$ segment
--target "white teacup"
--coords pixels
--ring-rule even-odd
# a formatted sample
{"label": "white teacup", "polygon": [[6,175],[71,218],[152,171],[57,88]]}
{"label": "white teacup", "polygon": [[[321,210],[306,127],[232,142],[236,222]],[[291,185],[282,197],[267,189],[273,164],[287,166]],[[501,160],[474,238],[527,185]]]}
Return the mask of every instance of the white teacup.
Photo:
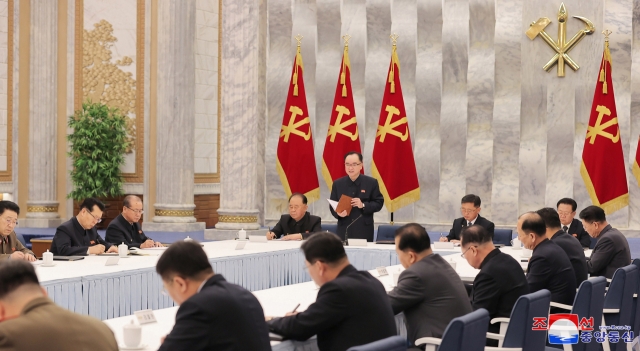
{"label": "white teacup", "polygon": [[118,245],[118,249],[119,257],[125,257],[127,256],[129,252],[128,247],[126,244],[122,243],[123,244]]}
{"label": "white teacup", "polygon": [[532,250],[524,248],[523,248],[521,253],[521,257],[526,258],[530,258],[532,255]]}
{"label": "white teacup", "polygon": [[401,274],[402,273],[398,270],[399,271],[392,272],[392,276],[393,286],[397,286],[398,285],[398,281]]}
{"label": "white teacup", "polygon": [[54,265],[53,264],[53,253],[49,252],[48,248],[47,251],[43,253],[43,265],[48,266]]}
{"label": "white teacup", "polygon": [[140,325],[134,323],[133,319],[130,324],[124,325],[123,330],[123,339],[125,346],[130,347],[138,347],[141,342],[141,332],[142,330]]}
{"label": "white teacup", "polygon": [[516,237],[511,241],[513,248],[513,249],[518,250],[522,249],[522,244],[520,240]]}

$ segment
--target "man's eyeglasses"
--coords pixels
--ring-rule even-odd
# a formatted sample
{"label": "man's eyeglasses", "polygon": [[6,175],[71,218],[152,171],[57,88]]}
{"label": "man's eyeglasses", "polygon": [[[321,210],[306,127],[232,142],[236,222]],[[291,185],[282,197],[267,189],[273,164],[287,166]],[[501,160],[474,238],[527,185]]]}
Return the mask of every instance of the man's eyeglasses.
{"label": "man's eyeglasses", "polygon": [[97,223],[101,223],[102,222],[102,218],[95,217],[91,212],[87,211],[87,213],[91,215],[97,222]]}
{"label": "man's eyeglasses", "polygon": [[127,206],[124,206],[135,213],[140,215],[144,214],[144,211],[143,210],[139,210],[133,209]]}
{"label": "man's eyeglasses", "polygon": [[5,219],[7,224],[10,225],[12,225],[17,226],[18,224],[18,220],[16,219],[12,219],[9,218]]}
{"label": "man's eyeglasses", "polygon": [[354,167],[360,166],[362,164],[360,163],[345,163],[345,167],[349,168]]}
{"label": "man's eyeglasses", "polygon": [[476,248],[479,246],[475,245],[471,245],[473,246],[469,246],[461,255],[462,258],[465,258],[465,254],[472,248],[470,247],[476,247]]}
{"label": "man's eyeglasses", "polygon": [[469,214],[474,212],[475,210],[476,212],[476,208],[472,209],[468,209],[460,208],[461,213]]}

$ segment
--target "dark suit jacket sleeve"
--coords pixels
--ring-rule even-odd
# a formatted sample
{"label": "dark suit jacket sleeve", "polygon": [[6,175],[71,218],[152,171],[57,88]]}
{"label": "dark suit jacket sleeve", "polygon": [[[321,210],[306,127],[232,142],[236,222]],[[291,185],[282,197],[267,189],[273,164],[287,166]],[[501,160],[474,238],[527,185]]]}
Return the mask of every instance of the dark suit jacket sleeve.
{"label": "dark suit jacket sleeve", "polygon": [[311,225],[311,230],[307,233],[301,233],[303,239],[307,239],[308,238],[314,233],[322,231],[321,226],[321,218],[316,216],[312,216],[310,217]]}
{"label": "dark suit jacket sleeve", "polygon": [[397,314],[407,309],[420,303],[425,299],[424,286],[421,278],[412,271],[406,270],[401,273],[398,284],[388,295],[394,314]]}
{"label": "dark suit jacket sleeve", "polygon": [[456,236],[455,231],[456,224],[456,220],[454,220],[452,226],[452,227],[448,235],[447,234],[447,238],[449,241],[454,240],[458,240],[460,239]]}
{"label": "dark suit jacket sleeve", "polygon": [[89,246],[72,246],[71,247],[72,243],[70,235],[66,230],[66,228],[58,227],[55,234],[53,239],[52,246],[55,242],[55,246],[57,249],[57,255],[66,256],[86,256],[88,251]]}
{"label": "dark suit jacket sleeve", "polygon": [[97,244],[101,244],[105,246],[105,250],[107,250],[112,246],[113,246],[112,244],[105,241],[96,231],[96,242]]}
{"label": "dark suit jacket sleeve", "polygon": [[610,238],[602,237],[597,244],[597,250],[593,251],[590,258],[587,262],[588,269],[589,273],[593,273],[602,271],[608,266],[612,259],[615,250],[613,241]]}
{"label": "dark suit jacket sleeve", "polygon": [[[337,190],[336,182],[334,182],[332,186],[330,197],[330,199],[335,201],[339,201],[339,198]],[[330,211],[334,218],[339,219],[343,217],[338,216],[338,215],[332,207],[330,203],[329,206]]]}
{"label": "dark suit jacket sleeve", "polygon": [[319,293],[318,298],[307,310],[296,315],[275,319],[268,322],[270,331],[289,339],[300,340],[306,340],[319,332],[332,327],[341,322],[345,317],[348,310],[348,303],[341,289],[336,284],[332,284]]}
{"label": "dark suit jacket sleeve", "polygon": [[138,243],[128,243],[125,233],[121,229],[121,228],[115,225],[109,225],[106,231],[105,238],[108,242],[113,244],[118,245],[124,242],[124,243],[129,245],[129,247],[138,247],[141,245]]}
{"label": "dark suit jacket sleeve", "polygon": [[370,201],[364,202],[363,214],[370,215],[381,210],[384,203],[384,198],[380,191],[379,186],[377,179],[374,179],[374,183],[371,192],[371,196]]}
{"label": "dark suit jacket sleeve", "polygon": [[492,313],[498,310],[498,304],[501,294],[498,282],[493,277],[488,274],[480,272],[474,280],[472,302],[473,311],[482,308],[486,309],[491,313]]}
{"label": "dark suit jacket sleeve", "polygon": [[495,229],[495,224],[492,222],[487,220],[489,223],[487,230],[491,233],[492,237],[494,235]]}
{"label": "dark suit jacket sleeve", "polygon": [[271,230],[274,234],[275,233],[277,238],[278,238],[283,234],[284,230],[281,223],[284,219],[286,217],[282,216],[278,222]]}
{"label": "dark suit jacket sleeve", "polygon": [[[201,349],[220,349],[213,346],[221,347],[226,344],[229,340],[224,341],[225,333],[215,331],[220,330],[219,326],[211,325],[211,319],[204,310],[198,307],[194,302],[187,301],[181,305],[176,316],[175,324],[172,330],[166,337],[158,351]],[[210,341],[214,339],[218,341],[217,345],[210,344]],[[217,334],[215,338],[211,336],[211,332]]]}
{"label": "dark suit jacket sleeve", "polygon": [[591,243],[591,238],[589,234],[582,228],[578,234],[578,238],[580,242],[583,247],[590,247]]}
{"label": "dark suit jacket sleeve", "polygon": [[527,280],[529,287],[530,292],[535,292],[545,288],[547,285],[547,281],[551,274],[551,269],[550,265],[548,261],[541,257],[532,258],[528,267]]}

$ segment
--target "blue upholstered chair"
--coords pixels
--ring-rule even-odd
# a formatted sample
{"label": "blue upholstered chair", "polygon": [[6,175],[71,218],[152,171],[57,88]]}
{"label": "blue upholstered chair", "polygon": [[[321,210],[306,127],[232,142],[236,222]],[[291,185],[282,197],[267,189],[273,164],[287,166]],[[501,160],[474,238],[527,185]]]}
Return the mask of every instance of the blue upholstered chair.
{"label": "blue upholstered chair", "polygon": [[444,234],[445,237],[448,233],[434,232],[428,232],[428,236],[430,237],[431,242],[437,242],[441,236],[441,234]]}
{"label": "blue upholstered chair", "polygon": [[324,231],[328,231],[333,233],[337,233],[337,224],[323,223],[321,225],[321,230]]}
{"label": "blue upholstered chair", "polygon": [[23,246],[28,247],[26,242],[22,234],[18,233],[16,233],[17,239],[21,242]]}
{"label": "blue upholstered chair", "polygon": [[490,317],[488,311],[482,308],[466,315],[453,319],[444,331],[442,339],[430,337],[426,337],[416,340],[416,345],[426,344],[426,351],[460,351],[480,351],[484,350],[484,345],[483,341],[487,333]]}
{"label": "blue upholstered chair", "polygon": [[597,238],[590,237],[590,241],[591,239],[589,248],[592,249],[594,248],[597,242]]}
{"label": "blue upholstered chair", "polygon": [[513,231],[510,229],[495,229],[494,232],[493,243],[496,244],[502,244],[506,246],[510,246],[511,245],[512,235]]}
{"label": "blue upholstered chair", "polygon": [[379,225],[377,230],[377,234],[376,241],[387,241],[389,240],[393,241],[395,236],[395,231],[401,226],[393,225]]}
{"label": "blue upholstered chair", "polygon": [[[601,324],[605,295],[607,281],[605,277],[594,277],[582,282],[576,294],[573,306],[570,306],[554,302],[551,302],[551,307],[555,307],[568,310],[566,313],[577,314],[580,322],[583,317],[588,319],[593,317],[593,326],[594,331],[598,331]],[[572,351],[600,351],[601,345],[595,341],[588,343],[583,343],[579,340],[578,344],[572,344]],[[551,345],[557,349],[563,349],[562,345]],[[554,349],[549,346],[548,349]]]}
{"label": "blue upholstered chair", "polygon": [[[546,330],[532,330],[534,317],[548,317],[551,295],[549,290],[544,289],[533,293],[521,296],[516,302],[512,310],[504,335],[491,333],[487,333],[487,338],[495,339],[499,340],[499,347],[484,347],[488,351],[504,350],[514,348],[520,349],[522,351],[541,351],[545,350],[547,334]],[[496,321],[504,322],[502,318],[495,318],[492,323]]]}
{"label": "blue upholstered chair", "polygon": [[[633,301],[633,296],[636,291],[638,282],[638,267],[632,264],[618,269],[617,269],[614,274],[605,297],[604,304],[603,314],[605,325],[616,325],[618,326],[631,325],[632,315],[637,312],[632,309]],[[610,351],[618,351],[625,350],[627,344],[623,342],[613,343],[609,343]]]}
{"label": "blue upholstered chair", "polygon": [[392,336],[387,338],[371,343],[364,345],[351,347],[347,351],[407,351],[407,341],[405,337],[399,336]]}

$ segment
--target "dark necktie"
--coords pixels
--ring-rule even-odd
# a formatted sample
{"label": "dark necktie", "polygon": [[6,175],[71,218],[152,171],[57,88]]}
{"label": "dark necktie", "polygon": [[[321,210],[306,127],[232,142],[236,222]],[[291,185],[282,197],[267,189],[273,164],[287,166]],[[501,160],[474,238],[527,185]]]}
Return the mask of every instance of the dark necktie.
{"label": "dark necktie", "polygon": [[467,226],[472,226],[472,223],[470,222],[468,222]]}
{"label": "dark necktie", "polygon": [[568,227],[567,226],[563,226],[563,229],[565,233],[568,233]]}

